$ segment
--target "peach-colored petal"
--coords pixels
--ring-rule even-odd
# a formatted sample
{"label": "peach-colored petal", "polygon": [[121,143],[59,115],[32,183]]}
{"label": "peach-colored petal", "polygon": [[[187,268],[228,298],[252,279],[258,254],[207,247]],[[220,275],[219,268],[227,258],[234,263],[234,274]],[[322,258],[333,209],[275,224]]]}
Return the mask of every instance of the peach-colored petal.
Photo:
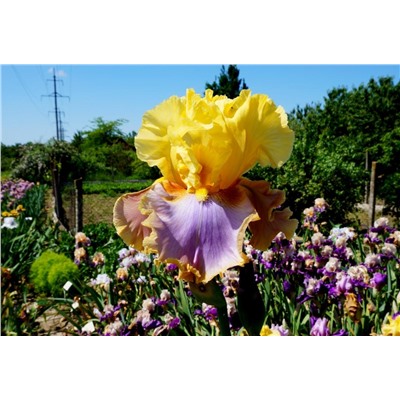
{"label": "peach-colored petal", "polygon": [[257,211],[260,218],[258,221],[253,221],[248,225],[252,233],[250,244],[254,247],[260,250],[264,250],[268,248],[275,237],[278,233],[283,232],[288,239],[292,237],[298,225],[298,221],[294,219],[289,219],[292,213],[288,207],[281,211],[275,209],[281,205],[285,200],[285,195],[283,191],[275,189],[271,189],[269,183],[265,181],[251,181],[246,179],[242,179],[239,184],[247,190],[251,201]]}
{"label": "peach-colored petal", "polygon": [[142,223],[148,216],[141,213],[140,206],[144,197],[149,191],[152,188],[150,187],[135,193],[129,193],[122,196],[115,202],[113,213],[113,222],[118,234],[127,245],[134,247],[138,250],[143,250],[143,239],[150,234],[150,229],[142,225]]}

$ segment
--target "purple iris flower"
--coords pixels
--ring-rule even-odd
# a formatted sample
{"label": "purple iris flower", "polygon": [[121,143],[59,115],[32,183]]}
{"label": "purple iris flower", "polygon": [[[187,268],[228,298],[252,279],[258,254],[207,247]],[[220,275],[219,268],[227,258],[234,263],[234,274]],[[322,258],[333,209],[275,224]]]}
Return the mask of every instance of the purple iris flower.
{"label": "purple iris flower", "polygon": [[291,294],[293,289],[293,285],[287,280],[284,280],[283,283],[283,290],[286,296],[290,297]]}
{"label": "purple iris flower", "polygon": [[337,331],[332,334],[332,336],[348,336],[349,334],[346,330],[342,329],[341,329]]}
{"label": "purple iris flower", "polygon": [[373,277],[370,282],[371,287],[376,288],[378,291],[382,289],[386,284],[387,280],[387,276],[386,274],[378,273],[374,273]]}
{"label": "purple iris flower", "polygon": [[310,334],[312,336],[329,336],[331,335],[328,327],[328,320],[325,318],[318,318],[311,329]]}
{"label": "purple iris flower", "polygon": [[145,330],[149,330],[157,328],[157,327],[162,325],[161,321],[157,320],[154,320],[150,319],[150,320],[146,322],[142,322],[142,325]]}
{"label": "purple iris flower", "polygon": [[343,275],[337,282],[336,284],[336,288],[337,294],[345,294],[349,292],[352,288],[353,286],[351,281],[351,277],[347,275]]}
{"label": "purple iris flower", "polygon": [[178,266],[176,264],[172,263],[168,264],[167,264],[165,268],[167,270],[165,271],[172,272],[178,269]]}
{"label": "purple iris flower", "polygon": [[180,318],[176,317],[174,318],[168,323],[168,327],[169,329],[173,329],[177,327],[180,323]]}

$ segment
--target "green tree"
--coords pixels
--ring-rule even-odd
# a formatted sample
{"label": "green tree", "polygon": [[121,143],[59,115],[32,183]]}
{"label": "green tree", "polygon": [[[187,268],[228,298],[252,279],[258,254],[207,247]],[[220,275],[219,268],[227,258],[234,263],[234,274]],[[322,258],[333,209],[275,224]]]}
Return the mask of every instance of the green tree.
{"label": "green tree", "polygon": [[81,172],[81,166],[79,153],[75,149],[69,142],[59,141],[52,139],[46,143],[35,143],[29,142],[19,147],[17,156],[11,165],[11,178],[20,178],[34,182],[47,183],[51,183],[52,177],[52,170],[57,169],[60,181],[63,182],[67,180],[71,180],[78,177]]}
{"label": "green tree", "polygon": [[269,180],[275,187],[285,190],[287,197],[287,203],[295,213],[296,218],[300,218],[304,209],[312,205],[316,197],[324,197],[330,205],[330,219],[336,223],[347,223],[346,219],[359,202],[363,201],[365,194],[365,188],[369,181],[369,172],[365,170],[365,156],[368,151],[369,161],[378,161],[378,173],[377,190],[378,198],[384,200],[388,211],[399,218],[400,190],[400,166],[397,160],[400,158],[400,83],[394,84],[393,79],[385,77],[370,81],[365,85],[350,89],[341,87],[330,90],[322,103],[293,110],[289,115],[289,125],[295,133],[295,140],[292,155],[288,161],[282,168],[275,170],[257,166],[246,174],[253,179],[261,178]]}
{"label": "green tree", "polygon": [[127,177],[131,177],[137,179],[148,179],[159,175],[158,171],[137,159],[134,143],[135,132],[125,134],[121,129],[121,125],[126,121],[121,119],[110,121],[106,121],[99,117],[92,121],[92,126],[89,130],[83,131],[79,131],[73,136],[72,144],[80,154],[81,162],[84,167],[84,178],[91,180],[107,180],[122,179]]}
{"label": "green tree", "polygon": [[385,200],[385,211],[400,220],[400,168],[399,164],[400,154],[400,125],[391,131],[384,134],[376,150],[379,155],[377,158],[378,184],[378,196]]}
{"label": "green tree", "polygon": [[215,78],[215,81],[211,84],[207,82],[204,88],[213,90],[214,95],[226,95],[227,97],[232,99],[239,96],[241,89],[248,89],[244,79],[239,79],[240,72],[236,65],[229,65],[226,72],[225,66],[222,66],[220,74],[218,78]]}
{"label": "green tree", "polygon": [[1,144],[1,168],[2,174],[11,170],[11,166],[14,161],[18,156],[21,145],[22,144],[17,144],[8,146],[2,143]]}
{"label": "green tree", "polygon": [[[325,128],[320,140],[336,144],[340,143],[339,151],[343,152],[355,165],[360,177],[365,168],[365,157],[368,152],[368,170],[370,170],[372,161],[377,161],[377,178],[376,187],[377,197],[385,202],[388,211],[399,218],[399,211],[400,198],[398,178],[400,171],[398,160],[400,156],[399,137],[398,130],[400,126],[400,81],[396,85],[391,77],[381,77],[377,79],[372,79],[366,84],[349,90],[345,88],[333,89],[325,99],[324,110]],[[365,186],[370,176],[364,173],[364,183],[351,182],[351,186],[358,190],[363,190],[356,185]]]}
{"label": "green tree", "polygon": [[74,146],[83,150],[97,146],[112,145],[116,143],[126,143],[126,136],[120,128],[126,121],[123,119],[108,121],[103,120],[103,118],[99,117],[93,120],[91,129],[84,131],[78,131],[74,136],[72,142]]}

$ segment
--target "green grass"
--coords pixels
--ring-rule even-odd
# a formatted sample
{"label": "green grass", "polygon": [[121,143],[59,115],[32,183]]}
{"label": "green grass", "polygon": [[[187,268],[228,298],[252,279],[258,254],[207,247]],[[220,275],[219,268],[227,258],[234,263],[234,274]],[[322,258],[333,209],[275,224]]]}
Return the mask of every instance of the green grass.
{"label": "green grass", "polygon": [[84,194],[88,195],[93,194],[100,194],[112,197],[121,195],[125,193],[139,191],[146,188],[151,185],[152,181],[148,180],[144,181],[133,181],[125,181],[103,182],[83,182],[83,190]]}

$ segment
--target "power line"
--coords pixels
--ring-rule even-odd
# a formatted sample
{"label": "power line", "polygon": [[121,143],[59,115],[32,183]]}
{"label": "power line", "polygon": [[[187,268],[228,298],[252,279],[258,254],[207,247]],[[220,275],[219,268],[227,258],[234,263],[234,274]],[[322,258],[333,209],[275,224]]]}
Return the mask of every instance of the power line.
{"label": "power line", "polygon": [[34,101],[33,97],[30,92],[28,88],[23,81],[18,71],[14,65],[11,66],[15,74],[23,89],[31,102],[39,112],[39,113],[47,119],[47,117],[39,107],[35,101]]}
{"label": "power line", "polygon": [[37,69],[39,72],[40,77],[44,85],[46,91],[47,93],[47,87],[46,80],[43,73],[42,68],[41,66],[37,66]]}

